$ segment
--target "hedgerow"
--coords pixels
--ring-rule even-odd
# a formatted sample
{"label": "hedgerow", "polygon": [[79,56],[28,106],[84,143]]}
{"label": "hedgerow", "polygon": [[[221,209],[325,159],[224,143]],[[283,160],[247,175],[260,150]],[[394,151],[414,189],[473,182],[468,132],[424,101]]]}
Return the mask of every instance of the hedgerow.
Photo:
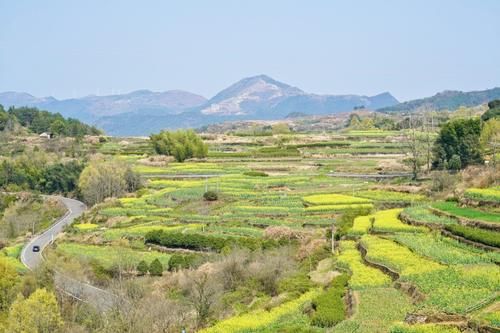
{"label": "hedgerow", "polygon": [[207,250],[220,251],[227,247],[244,247],[253,250],[264,248],[269,248],[278,245],[279,243],[273,240],[267,239],[261,239],[249,237],[238,237],[226,235],[224,237],[208,234],[187,233],[175,232],[166,232],[162,230],[156,230],[147,233],[145,237],[145,242],[173,248],[182,248],[201,251]]}
{"label": "hedgerow", "polygon": [[325,327],[331,327],[345,319],[345,311],[343,298],[346,292],[346,288],[349,277],[347,274],[342,274],[334,279],[331,286],[328,290],[312,300],[312,305],[315,310],[311,318],[311,323],[316,326]]}

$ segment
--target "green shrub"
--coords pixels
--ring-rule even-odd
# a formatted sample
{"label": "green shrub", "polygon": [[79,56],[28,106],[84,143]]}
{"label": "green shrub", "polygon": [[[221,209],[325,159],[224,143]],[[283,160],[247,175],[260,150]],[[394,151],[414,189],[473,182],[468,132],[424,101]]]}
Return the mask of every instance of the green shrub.
{"label": "green shrub", "polygon": [[334,279],[331,286],[328,290],[312,300],[312,305],[315,310],[311,319],[311,323],[316,326],[325,327],[331,327],[345,319],[345,313],[343,297],[344,297],[346,291],[346,287],[349,277],[347,274],[342,274]]}
{"label": "green shrub", "polygon": [[150,140],[156,153],[164,155],[173,156],[178,162],[182,162],[185,160],[193,157],[198,158],[206,157],[208,153],[208,146],[203,141],[199,135],[192,130],[179,130],[175,131],[162,131],[158,134],[154,134],[150,136]]}
{"label": "green shrub", "polygon": [[242,173],[247,176],[258,177],[267,177],[268,175],[267,173],[260,171],[249,171]]}
{"label": "green shrub", "polygon": [[308,276],[304,271],[294,275],[286,277],[279,281],[278,288],[279,293],[285,293],[283,292],[293,293],[299,295],[305,293],[313,287],[313,283]]}
{"label": "green shrub", "polygon": [[170,259],[169,262],[169,271],[173,271],[173,270],[190,268],[199,258],[199,256],[195,254],[173,254]]}
{"label": "green shrub", "polygon": [[159,260],[158,258],[157,258],[153,260],[149,268],[149,271],[152,276],[162,276],[163,272],[163,266]]}
{"label": "green shrub", "polygon": [[167,232],[163,230],[156,230],[148,232],[145,236],[145,241],[148,243],[152,243],[173,248],[182,248],[201,251],[211,250],[221,252],[224,248],[239,247],[249,248],[251,250],[271,248],[280,244],[279,242],[267,239],[261,239],[250,237],[233,237],[226,235],[223,237],[217,235],[192,233],[172,232]]}
{"label": "green shrub", "polygon": [[463,237],[467,239],[488,245],[496,247],[500,247],[500,232],[491,231],[482,229],[476,228],[460,225],[446,225],[445,229],[456,235]]}
{"label": "green shrub", "polygon": [[138,263],[137,267],[138,275],[142,276],[148,273],[149,267],[146,261],[142,260]]}
{"label": "green shrub", "polygon": [[216,192],[212,191],[208,191],[204,193],[203,196],[206,201],[214,201],[218,200],[218,194]]}

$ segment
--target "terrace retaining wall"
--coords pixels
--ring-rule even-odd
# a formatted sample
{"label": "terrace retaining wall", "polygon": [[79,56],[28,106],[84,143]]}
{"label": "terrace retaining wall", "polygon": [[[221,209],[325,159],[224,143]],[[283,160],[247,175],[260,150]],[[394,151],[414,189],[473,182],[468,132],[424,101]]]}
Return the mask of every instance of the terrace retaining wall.
{"label": "terrace retaining wall", "polygon": [[488,251],[499,252],[500,250],[499,248],[494,247],[480,243],[473,241],[457,235],[453,234],[453,233],[446,230],[441,230],[441,234],[447,237],[452,238],[463,243]]}
{"label": "terrace retaining wall", "polygon": [[425,299],[425,295],[419,291],[417,287],[409,283],[405,282],[398,281],[400,278],[400,274],[388,267],[380,263],[373,262],[366,258],[367,253],[367,249],[360,243],[358,243],[358,249],[365,264],[371,267],[376,268],[384,272],[385,274],[389,275],[394,282],[394,287],[402,291],[412,298],[413,302],[417,303],[422,301]]}

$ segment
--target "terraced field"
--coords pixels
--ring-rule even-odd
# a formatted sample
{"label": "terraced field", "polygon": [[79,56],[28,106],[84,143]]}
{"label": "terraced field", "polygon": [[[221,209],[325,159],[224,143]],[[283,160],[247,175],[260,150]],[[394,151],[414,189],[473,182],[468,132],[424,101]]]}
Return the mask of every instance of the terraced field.
{"label": "terraced field", "polygon": [[[207,274],[230,262],[232,278],[244,285],[225,287],[224,292],[213,290],[224,303],[220,314],[199,325],[199,332],[455,332],[464,322],[499,327],[498,307],[494,307],[500,293],[500,256],[497,231],[474,225],[464,225],[462,218],[498,224],[498,212],[494,206],[476,207],[451,202],[438,202],[426,196],[423,190],[409,192],[404,186],[409,180],[394,179],[379,182],[355,177],[344,178],[327,176],[333,171],[375,174],[387,165],[386,172],[407,172],[402,163],[400,131],[351,131],[332,135],[311,143],[306,136],[283,135],[278,143],[274,137],[231,136],[211,141],[208,159],[155,165],[133,150],[124,157],[123,147],[108,145],[102,148],[105,153],[127,161],[142,176],[145,186],[135,194],[98,204],[65,234],[51,253],[65,260],[98,264],[103,271],[112,270],[121,265],[128,265],[130,277],[147,280],[136,267],[143,259],[148,265],[156,258],[163,264],[164,276],[149,283],[173,300],[187,302],[189,295],[166,285],[190,274]],[[246,253],[244,268],[250,270],[261,265],[248,258],[261,255],[270,261],[277,251],[292,253],[287,259],[277,262],[271,275],[279,275],[291,266],[296,267],[274,284],[266,285],[257,273],[243,282],[245,274],[237,269],[236,254]],[[466,191],[464,198],[476,201],[495,202],[497,188]],[[435,323],[418,324],[408,319],[416,316]],[[204,200],[205,192],[215,192],[216,200]],[[375,158],[372,154],[391,154],[390,158]],[[217,275],[216,280],[226,279],[228,275]],[[135,149],[141,149],[142,145],[135,142]],[[323,268],[325,258],[330,264]]]}

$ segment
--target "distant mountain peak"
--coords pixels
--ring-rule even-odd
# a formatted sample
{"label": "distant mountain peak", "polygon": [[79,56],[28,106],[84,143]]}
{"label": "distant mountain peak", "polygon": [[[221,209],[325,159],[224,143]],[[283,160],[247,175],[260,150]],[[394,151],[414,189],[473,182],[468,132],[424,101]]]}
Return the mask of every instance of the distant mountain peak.
{"label": "distant mountain peak", "polygon": [[255,76],[249,77],[242,79],[234,84],[223,90],[207,102],[207,105],[200,111],[204,114],[233,115],[246,115],[252,112],[248,108],[255,110],[257,104],[261,107],[269,105],[274,105],[283,99],[292,96],[304,94],[302,90],[278,81],[266,75],[263,74]]}

